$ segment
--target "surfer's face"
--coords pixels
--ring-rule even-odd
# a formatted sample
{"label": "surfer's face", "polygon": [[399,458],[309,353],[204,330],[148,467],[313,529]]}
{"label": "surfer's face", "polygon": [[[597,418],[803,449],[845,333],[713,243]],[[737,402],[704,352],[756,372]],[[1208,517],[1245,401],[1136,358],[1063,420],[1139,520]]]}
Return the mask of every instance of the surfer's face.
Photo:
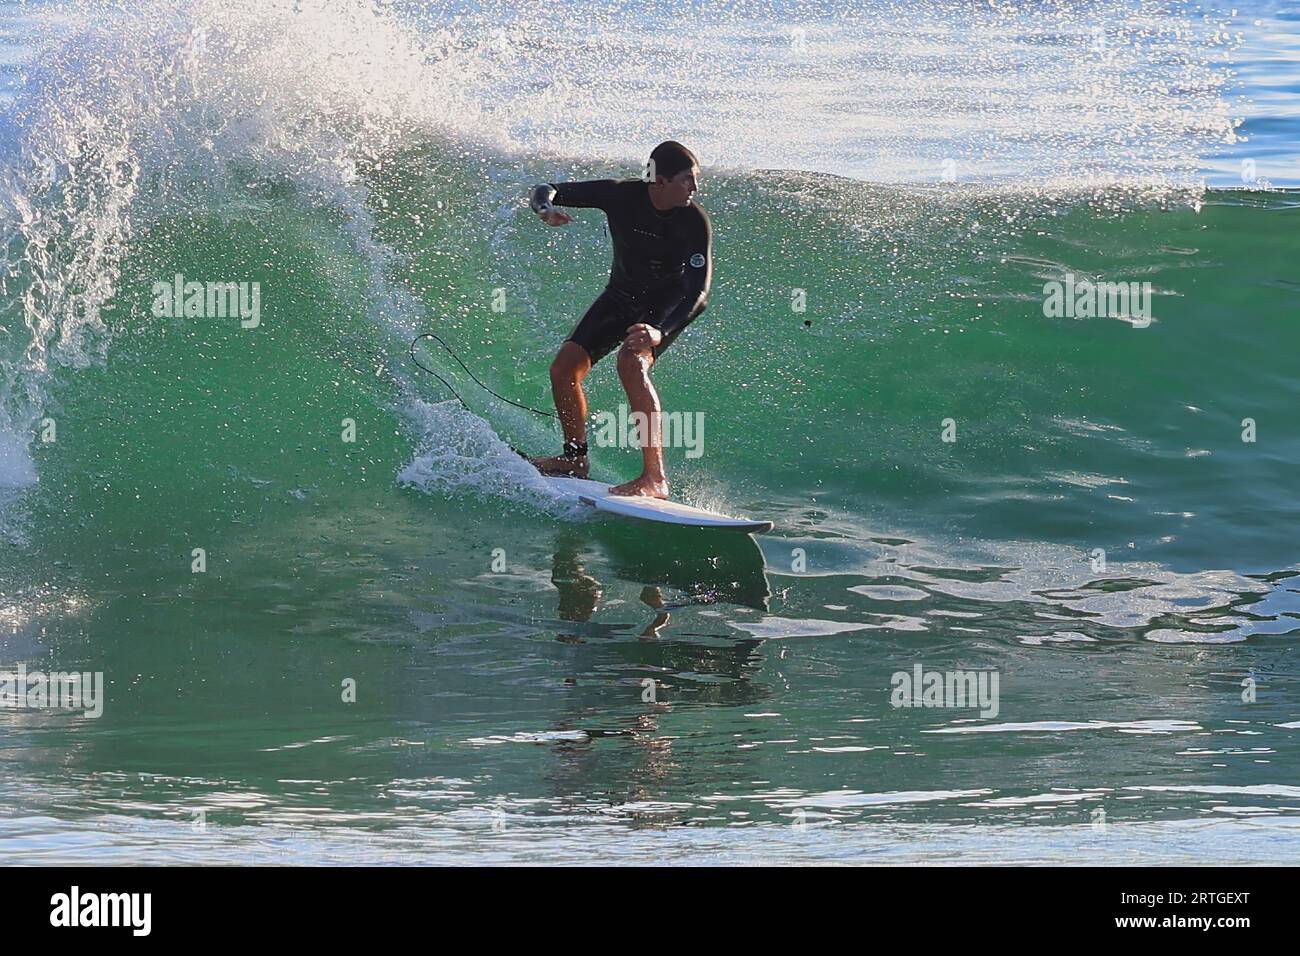
{"label": "surfer's face", "polygon": [[663,185],[663,197],[669,201],[669,207],[687,205],[698,188],[699,169],[697,165],[690,170],[683,170],[670,179],[660,178]]}

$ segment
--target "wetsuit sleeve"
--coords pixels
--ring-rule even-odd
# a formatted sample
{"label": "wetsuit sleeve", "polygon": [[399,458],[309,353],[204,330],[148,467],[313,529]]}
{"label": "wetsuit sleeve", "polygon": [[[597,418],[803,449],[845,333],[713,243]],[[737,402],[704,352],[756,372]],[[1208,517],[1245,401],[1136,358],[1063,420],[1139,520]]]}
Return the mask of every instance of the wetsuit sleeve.
{"label": "wetsuit sleeve", "polygon": [[712,277],[712,242],[711,225],[706,214],[701,209],[698,222],[692,226],[687,250],[686,265],[687,291],[681,301],[670,310],[658,327],[663,334],[662,349],[687,325],[706,310]]}
{"label": "wetsuit sleeve", "polygon": [[554,194],[550,201],[553,205],[580,208],[598,208],[608,212],[615,198],[617,181],[612,179],[553,184]]}

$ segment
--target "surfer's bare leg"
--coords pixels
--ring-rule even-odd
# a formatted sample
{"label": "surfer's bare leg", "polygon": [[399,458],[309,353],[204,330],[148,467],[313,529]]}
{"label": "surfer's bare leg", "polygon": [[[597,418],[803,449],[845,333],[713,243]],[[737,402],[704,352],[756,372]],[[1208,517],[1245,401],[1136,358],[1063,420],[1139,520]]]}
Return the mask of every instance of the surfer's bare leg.
{"label": "surfer's bare leg", "polygon": [[[550,368],[553,397],[564,435],[566,446],[570,443],[585,443],[585,425],[588,409],[582,383],[592,367],[590,356],[583,347],[572,341],[565,341]],[[570,473],[585,478],[590,465],[586,455],[575,458],[557,456],[532,459],[538,470]]]}
{"label": "surfer's bare leg", "polygon": [[[619,375],[633,410],[642,414],[648,434],[643,436],[643,472],[637,479],[611,488],[611,493],[619,495],[644,496],[665,499],[670,495],[663,462],[660,402],[650,378],[650,370],[655,360],[651,345],[644,345],[648,341],[657,345],[662,338],[657,329],[643,325],[638,325],[629,330],[629,336],[619,351],[617,362]],[[648,330],[652,335],[636,334],[638,330]]]}

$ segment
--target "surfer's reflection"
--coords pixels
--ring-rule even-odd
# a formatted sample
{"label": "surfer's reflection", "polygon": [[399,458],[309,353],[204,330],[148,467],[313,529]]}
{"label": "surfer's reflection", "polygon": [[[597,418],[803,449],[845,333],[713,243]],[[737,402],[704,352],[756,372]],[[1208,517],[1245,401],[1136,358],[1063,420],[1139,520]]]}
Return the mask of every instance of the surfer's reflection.
{"label": "surfer's reflection", "polygon": [[[683,593],[688,604],[733,603],[766,611],[770,592],[761,551],[749,535],[702,534],[674,529],[665,532],[602,526],[599,540],[617,578],[643,585],[639,600],[656,613],[642,632],[642,638],[658,638],[671,619],[669,604],[659,584]],[[551,579],[559,595],[558,618],[565,621],[588,622],[594,617],[605,587],[589,573],[583,562],[583,547],[596,543],[596,539],[573,529],[563,529],[556,537]],[[576,634],[560,634],[559,640],[578,642]]]}
{"label": "surfer's reflection", "polygon": [[[557,616],[562,621],[585,622],[592,620],[604,591],[601,583],[587,572],[581,561],[580,539],[574,535],[562,534],[557,540],[552,569],[551,580],[559,595]],[[657,613],[640,635],[648,639],[656,638],[671,618],[661,588],[648,585],[642,589],[640,600]],[[581,643],[579,636],[571,633],[559,633],[556,639],[570,643]]]}
{"label": "surfer's reflection", "polygon": [[641,592],[641,601],[658,612],[655,618],[640,635],[644,638],[657,638],[661,630],[669,621],[671,616],[665,608],[665,604],[661,590],[657,587],[647,585]]}
{"label": "surfer's reflection", "polygon": [[551,581],[559,593],[559,602],[557,612],[559,619],[566,621],[584,622],[591,619],[604,591],[599,581],[587,574],[581,562],[581,554],[577,537],[570,534],[561,534],[557,539],[552,568]]}
{"label": "surfer's reflection", "polygon": [[[738,635],[712,617],[697,619],[684,608],[728,602],[766,610],[769,591],[760,550],[748,536],[651,535],[641,529],[602,525],[564,528],[556,534],[551,580],[558,593],[558,619],[572,623],[557,639],[578,646],[564,650],[563,711],[550,726],[569,735],[548,747],[557,759],[545,774],[556,797],[574,810],[588,804],[603,814],[614,808],[636,826],[659,826],[673,823],[683,810],[659,805],[665,782],[678,779],[684,770],[674,748],[677,734],[664,732],[662,719],[680,705],[749,708],[771,696],[771,688],[761,680],[763,641]],[[623,623],[596,621],[603,600],[609,617],[621,618]],[[628,621],[633,607],[644,614],[644,620]],[[674,617],[691,625],[674,628]]]}

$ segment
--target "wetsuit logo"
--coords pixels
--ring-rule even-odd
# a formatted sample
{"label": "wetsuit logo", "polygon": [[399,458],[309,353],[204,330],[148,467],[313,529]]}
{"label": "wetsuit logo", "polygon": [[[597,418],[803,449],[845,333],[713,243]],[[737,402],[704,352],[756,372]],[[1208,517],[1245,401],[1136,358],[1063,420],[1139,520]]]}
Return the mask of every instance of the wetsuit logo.
{"label": "wetsuit logo", "polygon": [[705,265],[705,257],[702,253],[697,253],[692,255],[689,262],[692,267],[701,268]]}

